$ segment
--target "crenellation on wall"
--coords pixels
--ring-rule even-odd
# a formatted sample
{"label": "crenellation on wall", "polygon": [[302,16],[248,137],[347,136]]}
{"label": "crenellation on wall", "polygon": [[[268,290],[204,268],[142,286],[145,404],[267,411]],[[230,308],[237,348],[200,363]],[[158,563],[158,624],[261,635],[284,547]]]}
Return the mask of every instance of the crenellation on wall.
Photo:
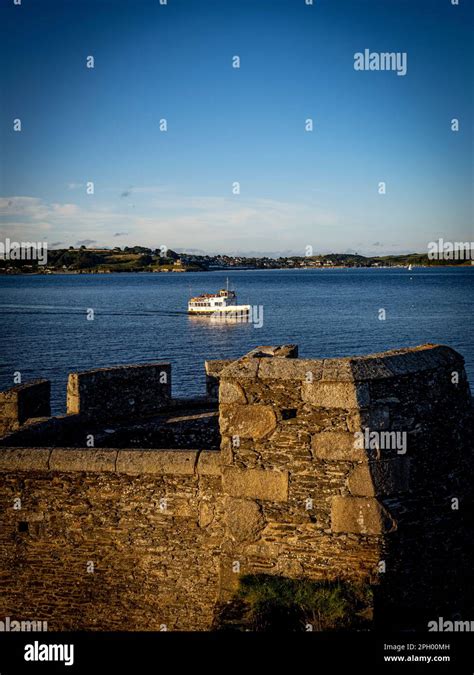
{"label": "crenellation on wall", "polygon": [[233,361],[228,359],[226,360],[207,360],[204,362],[206,377],[206,394],[209,400],[217,401],[219,394],[219,376],[221,371]]}
{"label": "crenellation on wall", "polygon": [[[265,358],[269,364],[275,359],[278,367],[287,360],[295,359],[298,355],[298,346],[294,344],[288,344],[284,345],[264,345],[256,347],[239,359],[215,360],[205,361],[206,381],[206,389],[207,395],[210,400],[220,400],[219,385],[221,373],[234,363],[236,369],[242,373],[246,372],[255,373],[260,366],[260,362]],[[258,359],[258,362],[254,362],[253,359]]]}
{"label": "crenellation on wall", "polygon": [[[417,626],[430,612],[461,611],[472,601],[457,586],[456,577],[470,574],[472,549],[468,515],[473,509],[472,468],[472,400],[461,356],[448,347],[429,345],[367,356],[316,360],[298,359],[295,345],[257,347],[237,361],[206,361],[206,373],[213,379],[213,396],[219,396],[220,451],[203,442],[193,445],[190,439],[211,440],[217,410],[196,408],[184,413],[157,384],[154,370],[112,369],[116,373],[76,379],[74,387],[87,411],[98,410],[98,425],[81,409],[69,416],[29,424],[2,440],[0,451],[0,550],[9,564],[0,577],[0,615],[23,612],[47,619],[52,628],[147,630],[207,630],[212,626],[215,607],[231,598],[242,574],[263,572],[299,578],[368,581],[376,588],[375,621],[399,621],[405,627]],[[40,438],[72,438],[79,429],[94,432],[96,447],[46,446]],[[156,384],[139,393],[140,376],[148,374]],[[119,411],[120,421],[100,429],[100,420],[109,419]],[[159,448],[126,445],[126,441],[161,443]],[[183,423],[178,432],[168,437],[166,429]],[[29,439],[34,447],[20,447],[21,439]],[[14,499],[20,497],[21,510],[13,509]],[[94,562],[94,573],[85,571],[89,561]],[[167,437],[176,439],[176,445],[166,446]],[[452,499],[458,500],[462,507],[453,510]],[[5,447],[10,437],[17,447]],[[207,430],[197,434],[195,424]],[[140,418],[145,413],[160,417]]]}
{"label": "crenellation on wall", "polygon": [[[249,363],[242,359],[226,367],[220,374],[221,397],[220,418],[224,464],[237,466],[242,472],[288,470],[288,499],[275,510],[272,503],[255,499],[267,524],[259,541],[248,547],[234,542],[234,557],[245,559],[247,572],[262,570],[261,554],[265,550],[265,569],[281,570],[283,560],[292,574],[321,578],[368,578],[384,590],[378,596],[388,598],[383,577],[376,566],[388,548],[395,557],[402,555],[389,545],[390,538],[400,537],[398,519],[408,502],[414,510],[413,520],[423,514],[419,521],[427,549],[436,558],[428,533],[432,486],[454,476],[453,468],[461,464],[451,451],[454,445],[472,468],[472,454],[468,453],[468,430],[472,413],[470,394],[461,357],[449,348],[430,345],[363,357],[315,361],[260,359]],[[417,560],[405,550],[405,558],[412,571],[412,602],[419,602],[419,593],[415,592]],[[455,530],[446,527],[442,537],[463,540],[463,525]],[[264,424],[261,411],[273,409],[272,423]],[[459,373],[459,383],[452,385],[450,377],[455,368]],[[433,467],[433,451],[443,458]],[[313,537],[305,537],[305,527],[314,530]],[[302,553],[315,544],[310,557]],[[461,491],[468,496],[471,489],[464,485]],[[409,502],[412,492],[419,496],[415,502]]]}
{"label": "crenellation on wall", "polygon": [[50,384],[49,380],[40,379],[17,385],[7,390],[0,393],[0,437],[17,430],[30,419],[42,417],[49,417],[50,413]]}
{"label": "crenellation on wall", "polygon": [[67,412],[96,420],[128,418],[132,416],[143,417],[155,414],[168,405],[171,399],[171,367],[169,363],[158,363],[104,368],[83,372],[69,373],[67,387]]}

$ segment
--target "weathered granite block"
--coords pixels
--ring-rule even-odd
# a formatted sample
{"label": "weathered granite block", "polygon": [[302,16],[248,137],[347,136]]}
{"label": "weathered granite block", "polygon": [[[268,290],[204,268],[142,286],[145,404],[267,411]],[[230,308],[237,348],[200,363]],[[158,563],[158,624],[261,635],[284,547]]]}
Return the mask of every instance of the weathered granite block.
{"label": "weathered granite block", "polygon": [[210,451],[203,450],[199,454],[197,465],[197,473],[208,475],[221,476],[222,468],[222,462],[221,453],[217,451]]}
{"label": "weathered granite block", "polygon": [[223,492],[233,497],[242,497],[279,502],[288,500],[288,471],[274,471],[255,469],[240,469],[232,467],[224,467],[223,472]]}
{"label": "weathered granite block", "polygon": [[265,345],[256,347],[246,354],[243,358],[259,358],[266,357],[289,358],[298,358],[298,346],[295,344],[287,344],[285,345],[272,345],[274,346]]}
{"label": "weathered granite block", "polygon": [[401,457],[396,459],[380,460],[357,465],[348,477],[348,486],[352,495],[357,496],[386,496],[407,491],[409,487],[410,458]]}
{"label": "weathered granite block", "polygon": [[254,501],[249,499],[234,498],[228,497],[225,501],[225,519],[228,532],[234,541],[239,543],[246,542],[252,543],[258,540],[265,523],[261,507]]}
{"label": "weathered granite block", "polygon": [[[285,381],[294,380],[295,386],[305,382],[312,382],[320,379],[322,375],[323,365],[321,361],[306,359],[287,359],[283,360],[277,359],[261,359],[258,368],[258,378],[262,380]],[[235,374],[231,369],[226,371],[232,378]],[[286,382],[286,387],[292,386]]]}
{"label": "weathered granite block", "polygon": [[221,383],[219,390],[219,403],[231,403],[246,404],[247,400],[246,396],[241,386],[237,383],[226,380]]}
{"label": "weathered granite block", "polygon": [[209,399],[217,401],[219,394],[219,377],[222,370],[227,366],[232,363],[232,360],[227,359],[227,360],[205,360],[206,384],[206,394]]}
{"label": "weathered granite block", "polygon": [[37,448],[2,448],[0,451],[0,471],[47,471],[49,466],[49,458],[51,453],[51,449],[45,448],[41,449]]}
{"label": "weathered granite block", "polygon": [[329,461],[363,461],[367,459],[367,453],[364,448],[356,446],[354,433],[346,432],[321,432],[313,435],[311,441],[314,458],[323,459]]}
{"label": "weathered granite block", "polygon": [[271,433],[276,428],[277,420],[274,410],[269,405],[231,405],[221,404],[220,409],[220,419],[221,433],[244,438],[250,438],[259,439],[264,437]]}
{"label": "weathered granite block", "polygon": [[91,448],[86,450],[66,449],[56,448],[52,450],[49,462],[49,469],[55,471],[79,471],[90,472],[115,471],[116,467],[117,451],[105,449],[95,449]]}
{"label": "weathered granite block", "polygon": [[116,465],[116,471],[133,475],[150,474],[164,474],[191,475],[195,473],[195,468],[198,457],[198,451],[185,451],[181,450],[171,451],[143,451],[137,450],[135,451],[119,450]]}
{"label": "weathered granite block", "polygon": [[396,524],[394,520],[380,502],[373,498],[335,496],[332,498],[331,521],[331,528],[334,533],[352,533],[366,535],[381,535],[396,529]]}
{"label": "weathered granite block", "polygon": [[307,402],[316,407],[336,408],[351,409],[369,405],[369,390],[367,385],[363,384],[359,384],[355,385],[350,382],[321,382],[317,381],[312,383],[305,382],[302,386],[302,399]]}

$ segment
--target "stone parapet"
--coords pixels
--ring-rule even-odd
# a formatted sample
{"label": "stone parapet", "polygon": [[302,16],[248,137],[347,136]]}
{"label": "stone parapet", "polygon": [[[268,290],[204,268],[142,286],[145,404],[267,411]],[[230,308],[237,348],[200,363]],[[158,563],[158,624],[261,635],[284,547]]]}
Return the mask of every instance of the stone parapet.
{"label": "stone parapet", "polygon": [[221,475],[221,455],[219,451],[199,450],[138,450],[117,449],[33,448],[1,448],[0,453],[0,473],[15,471],[84,472],[100,473],[105,472],[123,473],[134,475],[150,474],[193,475]]}
{"label": "stone parapet", "polygon": [[157,363],[105,368],[69,374],[67,389],[67,412],[96,420],[119,419],[134,417],[145,417],[155,414],[170,404],[171,396],[171,365],[164,363]]}
{"label": "stone parapet", "polygon": [[[259,573],[317,580],[340,579],[371,583],[375,590],[375,620],[390,622],[398,615],[402,628],[426,627],[426,617],[473,614],[473,603],[457,582],[472,575],[472,527],[469,515],[474,511],[472,433],[472,400],[461,356],[448,347],[429,345],[361,357],[313,360],[295,358],[296,350],[287,345],[283,348],[260,346],[240,359],[206,362],[206,371],[219,393],[220,450],[210,450],[198,442],[183,449],[132,447],[48,447],[38,442],[34,447],[19,447],[22,438],[34,439],[58,429],[88,428],[88,413],[103,421],[117,414],[134,417],[167,406],[175,412],[157,431],[181,418],[181,403],[169,403],[170,389],[157,379],[160,371],[168,372],[167,364],[99,370],[72,376],[70,383],[70,414],[63,419],[29,421],[14,437],[17,447],[0,446],[0,554],[5,563],[0,574],[0,616],[24,615],[47,619],[52,629],[151,630],[209,630],[217,604],[230,599],[242,574]],[[131,425],[127,438],[132,444],[142,425],[142,438],[148,437],[150,420]],[[106,425],[101,429],[113,445],[118,425]],[[216,420],[215,406],[210,405],[203,418]],[[94,575],[86,573],[88,562],[94,562]]]}

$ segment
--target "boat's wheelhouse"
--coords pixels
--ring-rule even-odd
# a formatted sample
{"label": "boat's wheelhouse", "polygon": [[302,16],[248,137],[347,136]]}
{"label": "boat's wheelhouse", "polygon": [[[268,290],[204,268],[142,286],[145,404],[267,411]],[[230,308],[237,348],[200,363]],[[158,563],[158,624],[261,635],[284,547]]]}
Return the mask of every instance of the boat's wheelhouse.
{"label": "boat's wheelhouse", "polygon": [[203,294],[190,299],[188,306],[188,311],[212,311],[221,309],[234,304],[236,301],[236,295],[234,291],[222,289],[216,294]]}

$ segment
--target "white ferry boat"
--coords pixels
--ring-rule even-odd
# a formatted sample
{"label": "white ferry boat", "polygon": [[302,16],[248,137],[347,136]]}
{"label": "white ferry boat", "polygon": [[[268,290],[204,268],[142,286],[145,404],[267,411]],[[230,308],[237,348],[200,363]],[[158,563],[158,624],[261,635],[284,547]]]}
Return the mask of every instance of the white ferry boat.
{"label": "white ferry boat", "polygon": [[245,316],[249,314],[251,310],[251,305],[241,305],[237,304],[237,297],[235,291],[229,289],[227,284],[227,288],[219,290],[216,294],[203,294],[191,298],[188,302],[188,314],[210,316],[218,318],[233,318]]}

